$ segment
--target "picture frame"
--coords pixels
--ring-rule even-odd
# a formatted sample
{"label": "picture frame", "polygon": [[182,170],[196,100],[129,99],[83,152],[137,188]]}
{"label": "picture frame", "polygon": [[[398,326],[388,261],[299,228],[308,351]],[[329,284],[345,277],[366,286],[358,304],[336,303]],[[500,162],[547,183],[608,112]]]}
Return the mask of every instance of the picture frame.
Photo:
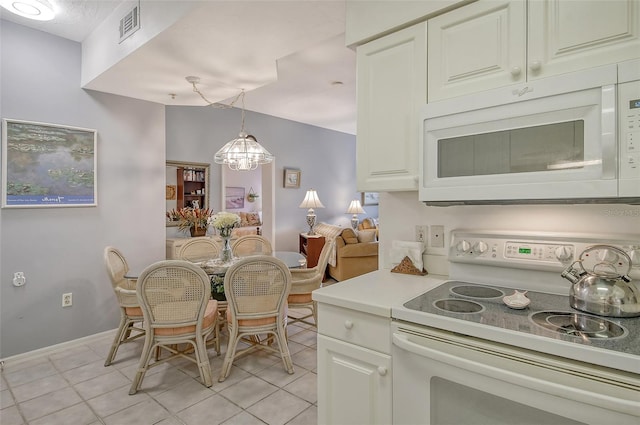
{"label": "picture frame", "polygon": [[240,209],[244,208],[245,192],[245,187],[225,187],[225,209],[229,210],[234,209]]}
{"label": "picture frame", "polygon": [[379,194],[376,192],[361,192],[361,204],[364,206],[369,206],[378,205],[379,203]]}
{"label": "picture frame", "polygon": [[97,130],[62,125],[9,119],[2,119],[2,208],[83,207],[97,207],[97,135]]}
{"label": "picture frame", "polygon": [[283,188],[300,188],[301,170],[297,169],[284,169]]}

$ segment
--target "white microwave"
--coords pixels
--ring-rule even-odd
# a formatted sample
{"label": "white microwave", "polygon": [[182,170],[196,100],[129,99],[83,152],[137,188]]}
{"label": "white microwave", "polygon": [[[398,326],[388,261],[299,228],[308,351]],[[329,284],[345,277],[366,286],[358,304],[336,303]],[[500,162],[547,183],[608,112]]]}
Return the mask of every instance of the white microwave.
{"label": "white microwave", "polygon": [[421,159],[419,197],[424,203],[436,205],[496,203],[571,203],[616,202],[640,204],[640,59],[624,63],[590,69],[428,104],[423,109],[420,150]]}

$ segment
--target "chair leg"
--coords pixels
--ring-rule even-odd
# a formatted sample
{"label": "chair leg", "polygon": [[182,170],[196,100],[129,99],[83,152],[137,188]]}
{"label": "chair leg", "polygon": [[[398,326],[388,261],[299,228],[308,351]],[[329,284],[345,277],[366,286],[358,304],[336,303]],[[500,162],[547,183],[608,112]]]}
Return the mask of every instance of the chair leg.
{"label": "chair leg", "polygon": [[294,369],[289,349],[288,348],[287,340],[286,331],[285,327],[278,327],[276,337],[277,341],[285,368],[289,374],[294,374]]}
{"label": "chair leg", "polygon": [[207,387],[213,386],[211,373],[211,367],[208,356],[206,350],[205,336],[196,334],[194,346],[196,359],[202,382]]}
{"label": "chair leg", "polygon": [[223,382],[228,376],[233,363],[238,342],[238,327],[228,327],[229,332],[229,336],[227,350],[219,377],[218,381]]}
{"label": "chair leg", "polygon": [[134,395],[139,389],[141,385],[153,352],[153,335],[147,334],[145,337],[145,342],[139,363],[138,370],[130,388],[129,395]]}
{"label": "chair leg", "polygon": [[107,357],[104,364],[105,367],[110,365],[115,357],[118,348],[120,344],[123,339],[128,327],[128,321],[124,313],[121,311],[121,317],[119,326]]}

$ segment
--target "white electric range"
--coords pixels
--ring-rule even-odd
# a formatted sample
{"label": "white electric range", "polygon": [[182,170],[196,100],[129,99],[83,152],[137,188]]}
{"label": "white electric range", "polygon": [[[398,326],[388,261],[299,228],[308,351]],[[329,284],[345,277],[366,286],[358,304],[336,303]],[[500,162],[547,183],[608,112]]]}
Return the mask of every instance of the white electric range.
{"label": "white electric range", "polygon": [[[457,230],[452,232],[449,256],[451,280],[393,309],[394,423],[439,423],[578,423],[640,423],[640,317],[612,318],[582,313],[569,306],[569,283],[559,275],[589,246],[604,243],[618,247],[628,253],[634,261],[631,276],[637,279],[640,275],[640,236],[535,234]],[[508,307],[503,300],[517,290],[524,293],[531,303],[518,309]]]}

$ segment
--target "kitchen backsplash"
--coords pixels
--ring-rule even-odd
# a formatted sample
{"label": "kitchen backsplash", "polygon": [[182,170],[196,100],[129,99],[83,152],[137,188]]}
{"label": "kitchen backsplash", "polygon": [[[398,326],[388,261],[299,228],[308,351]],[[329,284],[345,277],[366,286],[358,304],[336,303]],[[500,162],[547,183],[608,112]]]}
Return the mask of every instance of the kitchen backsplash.
{"label": "kitchen backsplash", "polygon": [[[431,274],[446,274],[448,270],[447,256],[450,231],[458,228],[492,230],[577,233],[611,233],[635,237],[640,245],[640,206],[619,204],[575,205],[503,205],[439,207],[427,206],[418,201],[418,192],[390,192],[380,194],[379,216],[380,226],[380,267],[387,269],[393,267],[388,258],[392,240],[415,240],[415,225],[445,225],[445,248],[427,247],[424,257],[425,266]],[[427,245],[430,238],[427,234]]]}

